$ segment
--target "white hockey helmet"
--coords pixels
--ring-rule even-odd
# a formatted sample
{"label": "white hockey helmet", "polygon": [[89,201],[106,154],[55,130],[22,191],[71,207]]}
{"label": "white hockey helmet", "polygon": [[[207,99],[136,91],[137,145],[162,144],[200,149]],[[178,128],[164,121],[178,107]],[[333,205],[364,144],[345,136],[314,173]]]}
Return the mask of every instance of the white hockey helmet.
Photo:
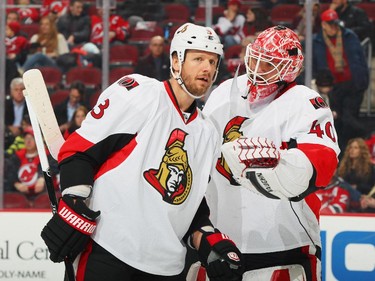
{"label": "white hockey helmet", "polygon": [[223,55],[223,46],[220,41],[220,38],[212,28],[208,27],[201,26],[190,23],[186,23],[177,29],[174,35],[170,45],[170,59],[172,63],[172,54],[176,51],[179,62],[180,68],[178,75],[176,75],[171,64],[170,70],[172,75],[184,89],[186,91],[186,90],[181,77],[181,68],[183,62],[184,62],[186,50],[197,50],[209,52],[217,54],[219,57],[219,61],[217,67],[215,76],[213,82],[215,81],[218,73],[219,64],[221,59]]}
{"label": "white hockey helmet", "polygon": [[175,33],[171,42],[170,49],[170,56],[175,52],[177,52],[178,57],[181,62],[184,61],[184,57],[186,50],[192,49],[193,50],[198,50],[210,52],[218,54],[221,58],[223,55],[223,46],[220,41],[219,37],[213,29],[209,27],[205,27],[197,25],[190,23],[186,23],[177,29]]}
{"label": "white hockey helmet", "polygon": [[[247,46],[245,58],[245,64],[248,78],[252,84],[259,85],[259,86],[272,84],[283,81],[289,83],[294,81],[300,73],[303,65],[304,58],[302,52],[302,47],[297,34],[289,28],[282,26],[275,26],[267,29],[258,35],[255,41]],[[264,72],[258,72],[259,64],[261,61],[266,62],[271,66],[271,70]],[[271,77],[265,78],[266,75],[275,72]],[[250,67],[250,63],[253,63],[253,69]],[[250,61],[255,59],[255,62]]]}

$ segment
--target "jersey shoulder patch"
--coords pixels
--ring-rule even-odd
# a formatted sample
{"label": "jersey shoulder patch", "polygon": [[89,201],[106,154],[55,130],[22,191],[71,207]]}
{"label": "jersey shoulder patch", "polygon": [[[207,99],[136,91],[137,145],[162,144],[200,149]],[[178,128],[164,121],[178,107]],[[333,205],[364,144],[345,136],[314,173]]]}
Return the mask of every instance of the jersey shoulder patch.
{"label": "jersey shoulder patch", "polygon": [[124,87],[129,91],[134,88],[138,86],[139,86],[138,80],[137,82],[133,77],[129,76],[124,76],[117,82],[120,86]]}

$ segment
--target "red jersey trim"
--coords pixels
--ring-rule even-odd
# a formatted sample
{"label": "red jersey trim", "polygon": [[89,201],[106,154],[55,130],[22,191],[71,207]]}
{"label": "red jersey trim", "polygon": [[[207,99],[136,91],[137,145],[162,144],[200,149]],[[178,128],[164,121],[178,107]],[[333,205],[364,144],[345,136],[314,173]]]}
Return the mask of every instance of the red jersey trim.
{"label": "red jersey trim", "polygon": [[177,100],[174,94],[170,84],[168,81],[164,81],[164,85],[169,97],[174,105],[177,111],[184,122],[187,124],[194,120],[198,115],[196,108],[194,110],[187,121],[185,122],[185,119],[181,110],[179,107]]}
{"label": "red jersey trim", "polygon": [[129,142],[129,143],[120,150],[112,154],[108,159],[108,160],[103,163],[96,174],[95,173],[94,180],[95,180],[107,172],[115,168],[119,165],[125,161],[132,152],[136,146],[137,144],[135,137]]}
{"label": "red jersey trim", "polygon": [[78,264],[78,266],[76,276],[76,281],[84,281],[85,277],[85,273],[88,261],[89,255],[91,254],[92,250],[93,240],[90,240],[86,248],[81,254]]}
{"label": "red jersey trim", "polygon": [[310,194],[304,198],[304,199],[306,203],[312,211],[314,214],[318,222],[319,222],[320,218],[320,216],[321,202],[319,198],[315,193],[312,193]]}
{"label": "red jersey trim", "polygon": [[92,147],[94,144],[80,136],[77,132],[73,132],[65,142],[61,148],[58,155],[58,161],[59,163],[65,159],[73,155],[78,151],[85,151]]}
{"label": "red jersey trim", "polygon": [[333,149],[323,145],[317,144],[298,144],[297,147],[299,149],[306,155],[314,167],[317,172],[315,185],[318,187],[324,187],[328,185],[337,167],[338,163],[337,155]]}
{"label": "red jersey trim", "polygon": [[277,94],[275,98],[276,99],[280,97],[282,95],[287,91],[293,87],[297,85],[297,83],[296,82],[292,82],[288,84],[285,88],[280,91],[281,92]]}

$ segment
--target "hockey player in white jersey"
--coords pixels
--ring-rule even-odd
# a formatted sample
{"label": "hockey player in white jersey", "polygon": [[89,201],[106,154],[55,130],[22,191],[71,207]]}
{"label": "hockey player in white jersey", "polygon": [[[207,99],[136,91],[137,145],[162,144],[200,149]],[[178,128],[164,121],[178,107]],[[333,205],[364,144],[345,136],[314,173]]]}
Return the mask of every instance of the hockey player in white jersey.
{"label": "hockey player in white jersey", "polygon": [[123,77],[106,89],[100,96],[96,105],[88,115],[80,128],[68,138],[60,150],[59,155],[62,195],[57,212],[44,228],[42,234],[50,252],[50,259],[55,262],[61,262],[67,257],[75,260],[75,275],[77,281],[184,280],[182,273],[185,264],[186,245],[190,245],[196,249],[212,280],[242,280],[241,255],[234,243],[225,235],[213,227],[209,219],[209,210],[204,197],[214,161],[220,154],[219,138],[212,124],[203,118],[194,101],[206,94],[215,80],[223,51],[223,47],[213,29],[187,23],[178,28],[171,42],[171,79],[163,82],[136,74]]}
{"label": "hockey player in white jersey", "polygon": [[319,223],[319,214],[320,202],[314,191],[327,185],[335,170],[339,151],[331,111],[317,92],[301,85],[296,85],[295,79],[299,75],[303,65],[302,48],[297,35],[291,30],[282,26],[274,26],[259,34],[255,41],[247,46],[245,61],[247,73],[224,82],[212,92],[202,112],[211,119],[222,138],[222,155],[216,161],[216,167],[208,189],[207,199],[211,212],[211,219],[217,227],[226,233],[232,238],[243,254],[244,270],[244,280],[304,280],[315,281],[321,279],[320,265],[321,249]]}

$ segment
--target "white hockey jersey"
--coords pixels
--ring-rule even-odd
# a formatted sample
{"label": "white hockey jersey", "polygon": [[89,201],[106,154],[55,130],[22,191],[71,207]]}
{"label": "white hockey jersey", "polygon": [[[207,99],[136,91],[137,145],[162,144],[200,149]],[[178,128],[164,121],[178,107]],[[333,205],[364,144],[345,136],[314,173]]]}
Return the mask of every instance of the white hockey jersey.
{"label": "white hockey jersey", "polygon": [[[218,132],[223,137],[222,144],[242,136],[251,137],[265,137],[271,140],[281,149],[296,147],[304,152],[314,167],[314,175],[310,183],[313,187],[323,187],[327,185],[337,166],[337,157],[339,150],[331,112],[318,93],[304,86],[292,84],[269,103],[259,106],[254,111],[250,106],[249,102],[246,97],[247,85],[247,75],[238,76],[237,83],[238,87],[232,86],[233,79],[228,80],[217,87],[211,94],[202,112],[212,120]],[[297,202],[282,200],[271,199],[239,186],[233,178],[224,158],[220,157],[217,161],[216,168],[209,185],[206,197],[211,211],[211,220],[218,229],[231,237],[243,253],[263,253],[287,250],[312,244],[311,238],[316,245],[320,245],[319,220],[320,201],[314,193]]]}
{"label": "white hockey jersey", "polygon": [[93,159],[91,165],[95,167],[93,190],[89,203],[91,209],[101,211],[96,230],[92,237],[96,242],[125,263],[143,271],[158,275],[177,275],[183,270],[186,250],[182,238],[186,234],[194,216],[205,194],[213,164],[219,153],[219,137],[211,122],[202,118],[202,114],[195,106],[189,117],[181,111],[168,81],[162,82],[140,75],[134,74],[122,78],[105,90],[100,96],[96,105],[88,115],[80,128],[68,138],[59,153],[59,163],[67,163],[62,165],[62,185],[66,187],[89,183],[86,171],[75,168],[68,163],[70,158],[81,155],[86,158]]}

